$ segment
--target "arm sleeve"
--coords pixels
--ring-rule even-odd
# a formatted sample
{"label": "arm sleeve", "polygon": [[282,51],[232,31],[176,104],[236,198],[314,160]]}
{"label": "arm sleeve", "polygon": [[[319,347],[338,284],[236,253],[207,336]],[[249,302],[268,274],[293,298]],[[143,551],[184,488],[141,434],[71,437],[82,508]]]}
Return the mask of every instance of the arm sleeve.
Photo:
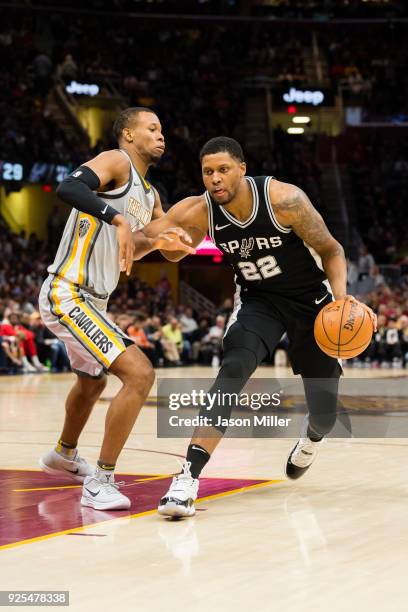
{"label": "arm sleeve", "polygon": [[86,166],[81,166],[62,181],[56,191],[61,200],[80,211],[93,216],[109,224],[111,224],[115,215],[119,214],[117,210],[107,204],[94,192],[100,185],[100,180],[93,170]]}

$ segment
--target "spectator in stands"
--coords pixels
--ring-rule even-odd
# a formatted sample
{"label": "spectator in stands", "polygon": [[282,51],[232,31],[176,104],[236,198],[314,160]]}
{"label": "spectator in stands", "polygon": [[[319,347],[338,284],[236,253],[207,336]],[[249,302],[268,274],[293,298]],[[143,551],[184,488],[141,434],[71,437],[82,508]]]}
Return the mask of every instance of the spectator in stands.
{"label": "spectator in stands", "polygon": [[184,313],[182,313],[179,319],[181,325],[181,329],[184,339],[190,342],[190,345],[194,340],[194,334],[198,328],[198,324],[194,316],[193,309],[190,307],[186,307]]}
{"label": "spectator in stands", "polygon": [[61,78],[66,82],[76,79],[78,74],[78,67],[71,54],[67,54],[64,59],[62,63],[58,65],[57,70],[57,77]]}
{"label": "spectator in stands", "polygon": [[132,325],[133,321],[132,317],[130,314],[124,313],[119,315],[116,318],[116,324],[121,330],[127,334],[127,332],[128,328]]}
{"label": "spectator in stands", "polygon": [[44,327],[43,341],[44,347],[44,359],[49,362],[51,373],[62,372],[68,372],[71,370],[70,363],[66,349],[65,344],[59,339],[46,327]]}
{"label": "spectator in stands", "polygon": [[207,334],[203,338],[201,342],[201,351],[202,359],[204,363],[210,364],[214,367],[218,367],[220,363],[220,358],[222,347],[222,341],[225,331],[225,317],[222,315],[217,315],[215,323],[209,330]]}
{"label": "spectator in stands", "polygon": [[397,322],[395,318],[390,318],[388,322],[388,326],[385,332],[383,343],[383,354],[385,365],[391,365],[395,367],[400,367],[402,364],[402,353],[399,330],[398,331]]}
{"label": "spectator in stands", "polygon": [[209,319],[201,317],[199,321],[198,328],[194,333],[192,345],[192,360],[194,363],[199,361],[201,354],[202,341],[204,337],[208,334],[210,326],[209,323]]}
{"label": "spectator in stands", "polygon": [[227,319],[228,319],[233,310],[233,302],[232,298],[228,297],[229,298],[225,298],[218,312],[218,314],[223,315],[227,321]]}
{"label": "spectator in stands", "polygon": [[154,346],[158,361],[157,365],[161,367],[164,363],[163,338],[161,320],[159,316],[155,315],[147,320],[147,324],[144,329],[148,339]]}
{"label": "spectator in stands", "polygon": [[127,333],[132,340],[133,340],[138,347],[150,360],[155,367],[158,362],[158,357],[157,353],[155,349],[155,344],[149,341],[144,329],[147,323],[146,317],[141,314],[137,314],[134,318],[133,322],[127,329]]}
{"label": "spectator in stands", "polygon": [[163,344],[166,358],[174,365],[183,365],[182,356],[186,357],[185,344],[181,329],[181,325],[175,317],[170,317],[169,322],[162,327],[163,340],[166,340]]}
{"label": "spectator in stands", "polygon": [[369,276],[371,271],[375,265],[375,261],[373,257],[369,252],[367,247],[364,243],[360,248],[360,253],[358,263],[358,268],[359,280],[363,280]]}
{"label": "spectator in stands", "polygon": [[2,353],[2,362],[5,366],[6,370],[17,371],[22,370],[23,365],[18,335],[15,329],[5,315],[5,310],[0,310],[0,333]]}
{"label": "spectator in stands", "polygon": [[398,325],[400,337],[402,356],[403,360],[403,364],[406,368],[408,365],[408,315],[402,315],[398,321]]}
{"label": "spectator in stands", "polygon": [[30,373],[39,372],[44,372],[49,370],[39,361],[35,339],[35,334],[27,326],[23,325],[23,318],[29,326],[29,321],[28,317],[23,315],[19,312],[14,312],[9,315],[9,322],[14,328],[20,343],[20,350],[23,367],[24,372]]}
{"label": "spectator in stands", "polygon": [[374,284],[375,289],[376,289],[381,286],[386,286],[387,284],[383,275],[384,274],[381,274],[379,266],[375,265],[373,265],[370,270],[369,275],[372,280]]}

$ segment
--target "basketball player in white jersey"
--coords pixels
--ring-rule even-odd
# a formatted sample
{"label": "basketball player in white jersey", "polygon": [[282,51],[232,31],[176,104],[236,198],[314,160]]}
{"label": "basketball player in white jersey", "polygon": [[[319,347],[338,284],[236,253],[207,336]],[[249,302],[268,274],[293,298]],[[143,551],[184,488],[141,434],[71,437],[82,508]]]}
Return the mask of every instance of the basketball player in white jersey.
{"label": "basketball player in white jersey", "polygon": [[[62,182],[57,191],[58,195],[73,208],[66,225],[58,251],[40,293],[39,302],[42,319],[49,329],[65,343],[76,381],[67,398],[65,421],[58,444],[40,459],[40,466],[50,474],[83,482],[81,505],[107,510],[130,508],[130,500],[120,492],[114,481],[114,470],[119,455],[130,433],[142,405],[154,381],[154,373],[151,363],[133,342],[105,315],[109,296],[117,286],[121,270],[130,274],[133,258],[133,233],[164,214],[157,191],[144,179],[149,167],[159,161],[166,147],[159,119],[151,109],[137,107],[124,110],[113,125],[120,149],[104,152],[81,166]],[[123,386],[110,405],[106,416],[105,431],[96,471],[77,452],[78,439],[96,402],[106,385],[106,374],[108,370],[120,379]],[[152,239],[152,249],[196,251],[185,243],[191,241],[188,234],[177,229],[162,232]]]}

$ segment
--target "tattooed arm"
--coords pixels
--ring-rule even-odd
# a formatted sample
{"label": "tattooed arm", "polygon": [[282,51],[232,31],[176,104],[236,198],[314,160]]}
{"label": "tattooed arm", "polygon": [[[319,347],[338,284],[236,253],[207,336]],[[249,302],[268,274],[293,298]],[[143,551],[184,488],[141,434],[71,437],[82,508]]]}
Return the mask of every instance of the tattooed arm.
{"label": "tattooed arm", "polygon": [[335,299],[344,299],[347,293],[347,266],[343,248],[340,244],[330,233],[321,216],[312,205],[309,199],[303,191],[295,186],[271,180],[272,186],[271,200],[278,221],[283,225],[291,228],[305,243],[316,251],[321,257],[323,266],[332,289]]}
{"label": "tattooed arm", "polygon": [[[343,247],[330,233],[321,216],[313,206],[305,193],[295,186],[277,181],[270,181],[270,197],[278,222],[284,226],[289,227],[310,247],[314,249],[320,256],[322,260],[322,264],[336,300],[345,298],[347,294],[347,265]],[[373,323],[374,329],[376,329],[376,315],[366,306]]]}

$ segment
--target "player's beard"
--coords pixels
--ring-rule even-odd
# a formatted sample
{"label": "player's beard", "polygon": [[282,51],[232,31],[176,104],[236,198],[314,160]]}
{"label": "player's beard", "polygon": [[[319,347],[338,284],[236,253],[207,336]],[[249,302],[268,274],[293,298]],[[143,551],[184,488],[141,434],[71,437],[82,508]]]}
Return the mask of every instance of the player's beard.
{"label": "player's beard", "polygon": [[223,196],[223,197],[222,201],[217,200],[217,199],[213,193],[212,197],[214,201],[218,206],[223,207],[229,204],[234,198],[236,194],[226,190],[226,196]]}

